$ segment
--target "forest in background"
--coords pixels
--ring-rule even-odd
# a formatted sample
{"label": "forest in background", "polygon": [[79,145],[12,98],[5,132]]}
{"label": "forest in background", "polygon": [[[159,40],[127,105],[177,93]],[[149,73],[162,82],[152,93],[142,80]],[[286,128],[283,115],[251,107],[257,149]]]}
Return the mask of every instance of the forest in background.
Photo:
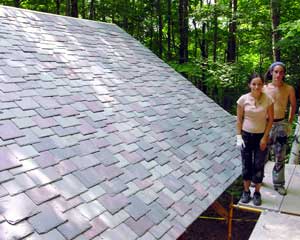
{"label": "forest in background", "polygon": [[0,4],[73,17],[113,23],[119,26],[138,40],[176,70],[187,78],[196,86],[228,111],[235,114],[236,99],[247,90],[247,78],[253,72],[264,74],[271,63],[276,60],[285,62],[287,69],[287,81],[294,86],[299,97],[300,59],[300,0],[159,0],[11,0],[0,0]]}

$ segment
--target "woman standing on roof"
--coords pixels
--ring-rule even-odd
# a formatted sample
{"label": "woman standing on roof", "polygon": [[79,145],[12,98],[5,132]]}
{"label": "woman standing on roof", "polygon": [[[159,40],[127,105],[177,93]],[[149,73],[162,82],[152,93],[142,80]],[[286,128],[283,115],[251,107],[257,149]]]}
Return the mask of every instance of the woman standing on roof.
{"label": "woman standing on roof", "polygon": [[242,163],[242,173],[244,190],[241,199],[242,203],[248,203],[251,199],[250,185],[252,180],[255,185],[255,191],[253,195],[253,205],[261,205],[261,198],[260,189],[264,174],[264,165],[267,154],[267,145],[270,131],[272,126],[274,113],[273,106],[273,100],[266,94],[262,91],[264,83],[263,77],[257,74],[254,74],[249,77],[248,85],[251,91],[248,93],[241,96],[237,102],[237,122],[236,126],[237,130],[237,146],[241,149]]}

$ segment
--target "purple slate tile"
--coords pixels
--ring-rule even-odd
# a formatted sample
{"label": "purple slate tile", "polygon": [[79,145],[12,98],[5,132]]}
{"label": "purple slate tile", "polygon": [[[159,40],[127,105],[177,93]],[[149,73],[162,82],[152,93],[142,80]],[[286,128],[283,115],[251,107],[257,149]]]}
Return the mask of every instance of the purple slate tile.
{"label": "purple slate tile", "polygon": [[66,200],[64,197],[60,196],[46,203],[50,206],[54,209],[55,209],[63,213],[78,206],[84,202],[82,198],[80,197],[75,197],[69,200]]}
{"label": "purple slate tile", "polygon": [[58,196],[59,196],[59,192],[51,185],[47,185],[42,187],[37,187],[26,192],[27,196],[36,204],[39,205]]}
{"label": "purple slate tile", "polygon": [[60,160],[49,151],[44,151],[46,152],[41,152],[39,156],[34,158],[34,160],[41,168],[45,168],[57,164],[59,161]]}
{"label": "purple slate tile", "polygon": [[65,161],[61,161],[55,166],[54,166],[59,174],[62,176],[69,174],[77,170],[79,168],[70,160],[63,160]]}
{"label": "purple slate tile", "polygon": [[3,140],[8,140],[13,139],[24,136],[24,133],[11,122],[6,122],[1,125],[0,126],[0,138]]}
{"label": "purple slate tile", "polygon": [[129,228],[133,231],[140,237],[144,235],[145,233],[149,231],[149,230],[154,224],[148,217],[144,216],[145,217],[142,217],[138,220],[136,221],[132,218],[127,219],[127,221],[125,222]]}
{"label": "purple slate tile", "polygon": [[86,135],[91,134],[97,132],[97,130],[86,122],[85,121],[81,121],[81,125],[79,126],[78,127],[78,128],[81,134]]}
{"label": "purple slate tile", "polygon": [[122,151],[120,154],[129,162],[133,164],[136,163],[140,162],[144,160],[144,158],[137,153],[135,152]]}
{"label": "purple slate tile", "polygon": [[192,209],[191,205],[190,207],[190,204],[187,203],[181,200],[182,201],[178,201],[176,202],[172,205],[172,209],[174,209],[178,214],[182,216],[186,214],[190,209]]}
{"label": "purple slate tile", "polygon": [[16,92],[21,91],[21,89],[17,84],[13,83],[0,83],[0,90],[4,93]]}
{"label": "purple slate tile", "polygon": [[62,117],[67,117],[79,115],[80,113],[72,107],[70,106],[65,105],[64,107],[63,105],[61,109],[59,109],[59,112]]}
{"label": "purple slate tile", "polygon": [[58,126],[58,124],[52,117],[44,118],[40,116],[35,116],[32,118],[35,123],[36,121],[36,123],[41,129],[48,128],[56,126]]}
{"label": "purple slate tile", "polygon": [[109,181],[110,180],[119,176],[123,174],[123,171],[119,168],[115,166],[112,165],[112,166],[105,167],[104,165],[99,165],[95,167],[95,169],[98,173],[99,174],[106,177]]}
{"label": "purple slate tile", "polygon": [[90,221],[90,223],[92,227],[87,231],[86,231],[83,235],[89,239],[92,239],[99,235],[109,227],[105,224],[106,223],[99,218],[97,217]]}
{"label": "purple slate tile", "polygon": [[123,208],[125,208],[129,203],[128,199],[122,194],[113,195],[109,194],[106,194],[97,199],[111,214],[115,214],[116,213]]}
{"label": "purple slate tile", "polygon": [[27,173],[33,180],[36,184],[41,185],[46,185],[53,182],[60,180],[62,178],[61,176],[54,167],[49,167],[47,168],[41,169],[37,169],[30,171],[27,172]]}
{"label": "purple slate tile", "polygon": [[24,193],[17,195],[12,197],[8,196],[0,199],[0,212],[10,224],[15,224],[39,212],[37,206],[33,203],[29,197],[28,198]]}
{"label": "purple slate tile", "polygon": [[1,158],[0,165],[0,171],[1,171],[17,167],[22,165],[20,161],[13,155],[7,147],[1,147],[0,150],[0,160]]}
{"label": "purple slate tile", "polygon": [[157,199],[157,203],[161,204],[159,205],[161,206],[165,209],[167,209],[171,207],[174,203],[174,200],[172,199],[167,195],[161,191],[161,192],[158,193],[159,198]]}
{"label": "purple slate tile", "polygon": [[163,184],[170,190],[175,193],[180,190],[183,187],[183,183],[179,180],[173,175],[168,175],[160,179]]}
{"label": "purple slate tile", "polygon": [[40,141],[37,143],[33,144],[33,146],[37,151],[41,152],[48,151],[52,149],[56,149],[58,147],[53,140],[49,137],[43,137],[45,138],[40,138]]}
{"label": "purple slate tile", "polygon": [[28,221],[32,226],[35,230],[37,232],[40,234],[46,233],[60,225],[64,223],[66,220],[65,216],[58,211],[54,209],[47,205],[44,205],[41,209],[40,207],[41,212],[38,214],[34,216],[29,218]]}
{"label": "purple slate tile", "polygon": [[100,112],[104,111],[104,107],[101,103],[97,101],[92,101],[94,102],[84,102],[84,103],[89,110],[95,113],[98,112]]}

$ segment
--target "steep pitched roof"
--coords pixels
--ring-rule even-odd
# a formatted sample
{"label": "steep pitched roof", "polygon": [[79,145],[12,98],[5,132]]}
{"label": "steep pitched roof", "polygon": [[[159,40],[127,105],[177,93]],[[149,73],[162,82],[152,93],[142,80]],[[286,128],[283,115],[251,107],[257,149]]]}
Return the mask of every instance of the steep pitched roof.
{"label": "steep pitched roof", "polygon": [[22,238],[29,239],[86,239],[175,239],[240,175],[240,162],[234,146],[234,118],[133,38],[115,25],[52,15],[0,6],[0,219],[0,239]]}

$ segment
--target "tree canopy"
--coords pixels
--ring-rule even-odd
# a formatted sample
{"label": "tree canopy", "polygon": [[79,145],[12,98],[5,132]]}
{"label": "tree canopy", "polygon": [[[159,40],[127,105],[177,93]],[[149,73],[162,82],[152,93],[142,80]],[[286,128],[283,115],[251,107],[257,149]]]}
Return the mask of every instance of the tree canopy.
{"label": "tree canopy", "polygon": [[236,98],[247,90],[246,78],[253,72],[264,73],[272,61],[277,60],[283,61],[287,67],[287,79],[297,90],[297,97],[299,92],[300,58],[300,10],[300,0],[291,1],[285,0],[154,0],[53,0],[46,1],[41,0],[0,0],[0,4],[57,14],[100,21],[115,23],[141,42],[188,79],[227,110],[234,112]]}

